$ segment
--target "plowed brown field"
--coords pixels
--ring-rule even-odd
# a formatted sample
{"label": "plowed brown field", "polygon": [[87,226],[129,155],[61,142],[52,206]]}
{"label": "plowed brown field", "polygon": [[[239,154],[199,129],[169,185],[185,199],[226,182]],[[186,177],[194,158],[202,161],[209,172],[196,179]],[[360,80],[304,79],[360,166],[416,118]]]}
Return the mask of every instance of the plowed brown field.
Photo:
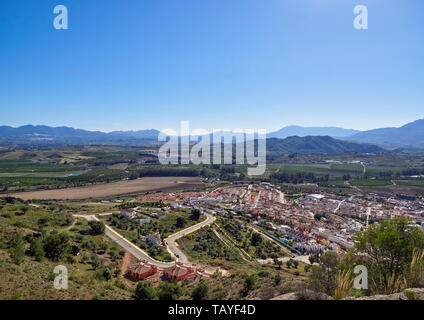
{"label": "plowed brown field", "polygon": [[35,191],[9,194],[11,196],[25,200],[38,199],[76,200],[95,198],[102,198],[120,195],[133,194],[152,191],[175,189],[187,189],[205,185],[201,181],[201,179],[196,177],[148,177],[139,179],[127,181],[122,181],[113,183],[74,188],[70,188],[50,190]]}

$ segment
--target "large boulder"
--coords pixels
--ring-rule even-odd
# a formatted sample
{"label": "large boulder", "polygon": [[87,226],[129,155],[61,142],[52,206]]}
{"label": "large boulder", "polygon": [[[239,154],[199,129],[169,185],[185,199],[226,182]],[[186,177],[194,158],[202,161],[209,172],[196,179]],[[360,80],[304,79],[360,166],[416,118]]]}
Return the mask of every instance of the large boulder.
{"label": "large boulder", "polygon": [[315,291],[305,289],[300,291],[285,294],[277,296],[271,299],[272,300],[333,300],[333,298],[323,293],[313,292]]}

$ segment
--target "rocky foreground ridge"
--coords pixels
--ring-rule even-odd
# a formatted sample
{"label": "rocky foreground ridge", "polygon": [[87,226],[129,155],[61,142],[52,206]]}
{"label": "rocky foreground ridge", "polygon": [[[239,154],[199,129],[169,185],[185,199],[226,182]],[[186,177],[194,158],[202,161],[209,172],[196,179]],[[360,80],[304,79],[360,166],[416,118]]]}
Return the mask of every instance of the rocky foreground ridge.
{"label": "rocky foreground ridge", "polygon": [[[405,290],[402,292],[386,295],[380,295],[357,297],[347,297],[342,300],[424,300],[424,288],[411,288]],[[317,293],[313,291],[307,290],[295,292],[284,294],[273,298],[270,300],[334,300],[334,298],[323,293]]]}

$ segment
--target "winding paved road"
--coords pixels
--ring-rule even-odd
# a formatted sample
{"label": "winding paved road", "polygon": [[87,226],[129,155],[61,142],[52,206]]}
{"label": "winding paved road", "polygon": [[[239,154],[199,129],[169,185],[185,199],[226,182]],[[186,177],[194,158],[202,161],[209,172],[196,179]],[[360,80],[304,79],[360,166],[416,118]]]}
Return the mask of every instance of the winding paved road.
{"label": "winding paved road", "polygon": [[[176,262],[163,262],[156,260],[148,255],[147,253],[114,230],[105,224],[105,235],[120,246],[135,256],[138,260],[146,260],[159,268],[167,268],[173,266]],[[205,213],[207,219],[197,224],[180,231],[168,237],[165,241],[168,250],[172,256],[176,258],[176,261],[188,264],[189,261],[186,255],[180,250],[175,242],[178,239],[186,235],[196,231],[206,226],[214,223],[215,218],[212,214]],[[94,221],[92,220],[101,221],[94,215],[73,215],[77,218],[83,218],[89,221]]]}
{"label": "winding paved road", "polygon": [[210,214],[205,212],[206,220],[203,221],[197,224],[175,233],[169,236],[165,241],[167,247],[169,252],[180,262],[187,264],[189,261],[186,255],[181,251],[176,243],[176,240],[186,235],[194,232],[208,225],[213,224],[215,220],[214,216]]}
{"label": "winding paved road", "polygon": [[[146,260],[151,263],[155,265],[159,268],[166,268],[174,265],[174,262],[167,263],[156,260],[151,257],[144,251],[140,248],[131,242],[115,231],[109,226],[105,225],[105,235],[124,249],[134,255],[137,259],[142,260]],[[87,219],[85,220],[90,221],[94,221],[92,220],[101,221],[94,215],[74,215],[74,217]]]}

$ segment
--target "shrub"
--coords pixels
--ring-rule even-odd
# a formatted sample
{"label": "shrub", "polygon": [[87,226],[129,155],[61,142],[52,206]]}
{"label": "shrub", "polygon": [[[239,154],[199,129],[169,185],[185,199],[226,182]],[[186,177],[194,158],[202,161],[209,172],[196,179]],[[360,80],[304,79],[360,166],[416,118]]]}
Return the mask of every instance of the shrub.
{"label": "shrub", "polygon": [[135,290],[135,299],[140,300],[152,300],[156,298],[157,294],[156,289],[152,287],[150,282],[146,281],[140,281],[137,285],[137,286]]}
{"label": "shrub", "polygon": [[280,284],[282,280],[282,278],[280,274],[278,272],[273,278],[273,282],[275,286],[276,284],[276,286]]}
{"label": "shrub", "polygon": [[404,290],[404,292],[403,292],[409,301],[410,300],[418,300],[419,296],[418,293],[412,290],[406,289],[408,290]]}
{"label": "shrub", "polygon": [[222,300],[227,296],[228,292],[224,286],[223,287],[222,283],[218,283],[218,284],[213,290],[212,295],[212,299],[215,300]]}
{"label": "shrub", "polygon": [[258,276],[261,277],[267,277],[269,276],[269,272],[264,270],[262,270],[258,272]]}
{"label": "shrub", "polygon": [[122,280],[118,278],[117,280],[116,278],[114,285],[118,288],[122,289],[126,289],[127,288],[123,281]]}
{"label": "shrub", "polygon": [[256,283],[254,275],[249,275],[245,277],[244,286],[242,292],[243,295],[245,296],[249,295],[247,294],[256,287]]}
{"label": "shrub", "polygon": [[191,294],[192,299],[195,300],[206,300],[208,297],[208,291],[209,289],[206,283],[202,280],[198,283],[198,284],[193,290]]}
{"label": "shrub", "polygon": [[25,253],[24,242],[21,235],[19,234],[17,234],[13,247],[10,250],[11,257],[14,263],[19,265],[20,264],[23,262]]}
{"label": "shrub", "polygon": [[107,267],[103,267],[97,271],[97,274],[98,278],[104,280],[108,281],[112,279],[113,275],[112,276],[112,271]]}
{"label": "shrub", "polygon": [[407,271],[406,279],[406,283],[408,287],[422,287],[424,284],[424,250],[415,250],[413,254],[412,259]]}
{"label": "shrub", "polygon": [[182,295],[182,289],[179,283],[162,282],[159,287],[158,290],[158,296],[160,300],[175,300]]}
{"label": "shrub", "polygon": [[69,241],[69,236],[64,233],[58,234],[52,233],[46,237],[44,244],[44,249],[46,257],[54,261],[58,261],[64,257],[64,255],[68,253],[70,248]]}
{"label": "shrub", "polygon": [[40,261],[44,260],[45,256],[44,248],[43,247],[43,243],[41,237],[36,237],[38,238],[33,238],[32,243],[31,241],[30,252],[31,256],[36,257],[34,258],[38,261]]}
{"label": "shrub", "polygon": [[339,300],[345,298],[348,294],[352,287],[353,279],[352,279],[350,271],[339,271],[336,277],[334,299]]}
{"label": "shrub", "polygon": [[365,264],[368,269],[369,280],[372,285],[371,292],[380,293],[390,293],[395,292],[403,285],[405,278],[408,274],[408,269],[414,257],[414,252],[424,249],[424,234],[420,231],[418,227],[413,225],[411,221],[403,217],[399,217],[389,220],[383,220],[377,225],[372,225],[367,229],[354,235],[354,239],[356,243],[354,250],[358,257],[367,256]]}
{"label": "shrub", "polygon": [[100,235],[104,234],[105,230],[105,226],[102,222],[92,220],[94,221],[89,221],[89,225],[92,231],[95,235]]}

